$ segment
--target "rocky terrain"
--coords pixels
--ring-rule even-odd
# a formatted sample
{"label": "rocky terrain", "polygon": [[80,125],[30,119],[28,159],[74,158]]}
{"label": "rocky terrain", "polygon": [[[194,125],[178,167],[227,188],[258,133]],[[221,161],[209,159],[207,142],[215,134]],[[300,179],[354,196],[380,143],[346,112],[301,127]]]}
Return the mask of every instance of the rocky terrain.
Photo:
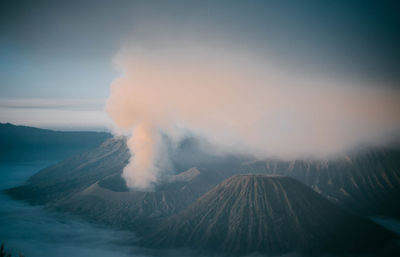
{"label": "rocky terrain", "polygon": [[[248,253],[252,249],[263,252],[276,253],[295,251],[310,251],[312,245],[318,245],[313,248],[316,252],[334,249],[347,252],[359,250],[358,244],[366,243],[376,247],[375,241],[382,244],[391,238],[391,234],[361,217],[379,215],[400,218],[400,208],[397,203],[400,198],[400,151],[396,149],[369,149],[355,152],[328,160],[307,160],[285,161],[275,159],[257,160],[241,156],[213,156],[197,146],[196,140],[189,138],[167,153],[171,158],[175,169],[164,176],[152,192],[130,191],[121,177],[122,172],[130,157],[125,138],[111,138],[96,148],[74,156],[42,170],[30,178],[26,184],[5,191],[13,197],[35,204],[42,204],[52,209],[79,215],[88,220],[121,229],[132,230],[146,236],[149,247],[196,247],[226,251],[230,249],[236,253]],[[234,176],[238,174],[265,174],[256,176]],[[328,241],[335,243],[329,246]],[[351,247],[346,241],[352,242]]]}
{"label": "rocky terrain", "polygon": [[370,149],[329,160],[304,160],[288,161],[270,160],[253,162],[244,164],[239,173],[256,173],[279,174],[296,178],[327,198],[349,210],[362,215],[380,215],[396,217],[400,218],[400,206],[396,203],[400,197],[400,151],[397,149]]}
{"label": "rocky terrain", "polygon": [[[128,223],[132,225],[137,218],[140,224],[142,219],[165,217],[180,211],[223,180],[237,174],[256,173],[284,175],[295,178],[314,189],[318,193],[349,211],[362,215],[381,215],[395,217],[400,217],[400,208],[397,203],[400,195],[400,151],[386,149],[370,150],[330,160],[299,160],[290,162],[278,160],[252,161],[232,156],[216,158],[201,154],[186,142],[180,149],[180,153],[175,152],[174,163],[176,173],[166,176],[153,192],[129,192],[121,175],[123,168],[127,163],[130,155],[123,138],[111,138],[97,148],[67,159],[36,174],[24,185],[6,191],[15,198],[25,200],[35,204],[45,204],[62,210],[80,214],[93,220],[125,228]],[[127,222],[123,219],[127,216],[132,217]],[[181,158],[186,155],[191,157]]]}
{"label": "rocky terrain", "polygon": [[[210,189],[212,183],[207,182],[207,176],[203,173],[201,174],[195,167],[185,172],[170,177],[170,183],[166,184],[164,188],[160,188],[156,191],[152,192],[128,191],[113,191],[106,187],[102,186],[102,182],[93,184],[82,191],[75,194],[65,200],[53,202],[50,206],[56,209],[69,212],[80,215],[91,220],[122,229],[132,229],[136,231],[142,231],[147,229],[154,221],[168,216],[178,212],[186,207]],[[185,175],[189,178],[186,181]],[[196,176],[196,180],[191,178]]]}
{"label": "rocky terrain", "polygon": [[256,252],[271,254],[280,254],[290,252],[320,253],[325,252],[346,253],[364,251],[371,253],[374,249],[380,249],[396,235],[387,231],[369,220],[349,214],[330,202],[308,187],[294,179],[275,175],[238,175],[225,180],[203,196],[183,211],[163,221],[158,229],[142,240],[143,245],[154,247],[187,247],[216,250],[234,254],[244,254]]}

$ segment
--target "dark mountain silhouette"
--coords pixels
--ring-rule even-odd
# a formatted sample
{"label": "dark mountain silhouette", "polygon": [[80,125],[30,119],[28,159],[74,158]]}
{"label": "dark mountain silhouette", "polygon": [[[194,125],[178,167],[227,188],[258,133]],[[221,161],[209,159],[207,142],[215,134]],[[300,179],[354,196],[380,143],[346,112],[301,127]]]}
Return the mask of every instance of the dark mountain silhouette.
{"label": "dark mountain silhouette", "polygon": [[13,161],[54,160],[59,160],[98,146],[107,139],[111,137],[111,134],[103,132],[66,132],[49,130],[23,126],[18,126],[8,123],[0,123],[0,162]]}
{"label": "dark mountain silhouette", "polygon": [[343,253],[377,250],[396,237],[392,232],[387,231],[369,220],[349,214],[336,206],[308,187],[294,179],[272,175],[238,175],[224,181],[208,192],[182,212],[167,219],[154,231],[141,241],[144,245],[154,247],[189,247],[216,250],[232,254],[244,254],[256,252],[271,254],[280,254],[294,251],[310,253],[332,252]]}
{"label": "dark mountain silhouette", "polygon": [[271,159],[264,161],[250,161],[246,158],[233,156],[219,157],[207,155],[196,147],[196,141],[192,139],[185,140],[175,152],[170,152],[177,174],[165,176],[153,192],[129,192],[121,174],[130,157],[124,138],[111,138],[97,148],[65,160],[41,171],[29,179],[28,183],[6,191],[12,196],[36,204],[44,204],[60,210],[75,213],[91,220],[121,228],[137,228],[146,223],[173,215],[182,210],[223,180],[237,174],[255,173],[278,174],[296,178],[332,202],[360,215],[385,215],[400,218],[400,208],[398,204],[400,185],[400,151],[393,149],[381,149],[359,152],[331,160],[300,160],[291,162]]}

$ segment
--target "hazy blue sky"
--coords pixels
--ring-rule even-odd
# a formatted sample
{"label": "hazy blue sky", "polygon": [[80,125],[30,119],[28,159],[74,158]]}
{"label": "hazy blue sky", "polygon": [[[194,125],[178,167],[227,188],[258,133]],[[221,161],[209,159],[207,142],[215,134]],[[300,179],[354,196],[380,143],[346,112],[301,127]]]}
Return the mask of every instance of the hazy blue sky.
{"label": "hazy blue sky", "polygon": [[[63,126],[70,121],[72,127],[96,127],[106,124],[106,117],[102,113],[102,102],[107,98],[111,81],[118,75],[112,61],[118,50],[128,42],[146,46],[172,40],[184,44],[186,40],[195,40],[205,34],[208,40],[224,40],[258,52],[271,52],[287,65],[329,74],[381,81],[390,81],[394,85],[398,85],[400,73],[400,9],[396,1],[210,1],[45,1],[4,1],[0,2],[0,93],[1,99],[0,122],[10,121],[41,126]],[[79,109],[88,98],[88,106],[97,101],[96,113],[91,121],[79,115],[80,111],[87,112],[87,107]],[[35,103],[44,102],[39,108],[14,108],[22,98],[22,105],[31,100]],[[48,113],[54,107],[54,100],[69,105],[77,100],[81,103],[75,109],[58,107]],[[64,114],[56,115],[61,108]],[[33,110],[35,115],[29,115]]]}

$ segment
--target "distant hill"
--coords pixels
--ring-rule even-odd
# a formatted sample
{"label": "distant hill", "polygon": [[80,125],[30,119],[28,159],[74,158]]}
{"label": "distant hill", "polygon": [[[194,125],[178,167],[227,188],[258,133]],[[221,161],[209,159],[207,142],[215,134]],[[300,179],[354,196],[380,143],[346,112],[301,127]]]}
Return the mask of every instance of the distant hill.
{"label": "distant hill", "polygon": [[370,253],[375,250],[380,251],[388,242],[397,237],[394,233],[387,231],[369,220],[349,214],[333,204],[305,185],[294,179],[273,175],[237,175],[224,181],[204,195],[182,212],[167,219],[154,231],[141,241],[145,246],[174,248],[179,247],[192,247],[200,249],[216,250],[232,254],[246,254],[255,252],[271,254],[280,254],[292,252],[319,253],[325,252],[348,253],[363,251]]}
{"label": "distant hill", "polygon": [[111,133],[99,132],[72,132],[56,131],[24,126],[19,126],[8,123],[0,123],[0,162],[19,161],[48,160],[58,160],[63,159],[72,155],[98,146],[107,139],[111,137]]}

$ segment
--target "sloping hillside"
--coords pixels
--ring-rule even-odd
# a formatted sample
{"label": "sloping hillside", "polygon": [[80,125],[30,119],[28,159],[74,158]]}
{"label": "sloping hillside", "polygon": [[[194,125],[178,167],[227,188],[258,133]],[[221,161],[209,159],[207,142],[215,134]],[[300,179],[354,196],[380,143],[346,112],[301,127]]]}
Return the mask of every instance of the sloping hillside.
{"label": "sloping hillside", "polygon": [[205,249],[217,250],[233,254],[243,254],[257,252],[272,254],[280,254],[295,251],[311,253],[329,252],[344,253],[363,251],[369,252],[379,249],[396,237],[393,233],[385,230],[369,220],[348,214],[303,184],[291,178],[272,175],[238,175],[225,180],[199,199],[184,211],[165,220],[158,229],[142,240],[142,244],[153,247],[190,247]]}

